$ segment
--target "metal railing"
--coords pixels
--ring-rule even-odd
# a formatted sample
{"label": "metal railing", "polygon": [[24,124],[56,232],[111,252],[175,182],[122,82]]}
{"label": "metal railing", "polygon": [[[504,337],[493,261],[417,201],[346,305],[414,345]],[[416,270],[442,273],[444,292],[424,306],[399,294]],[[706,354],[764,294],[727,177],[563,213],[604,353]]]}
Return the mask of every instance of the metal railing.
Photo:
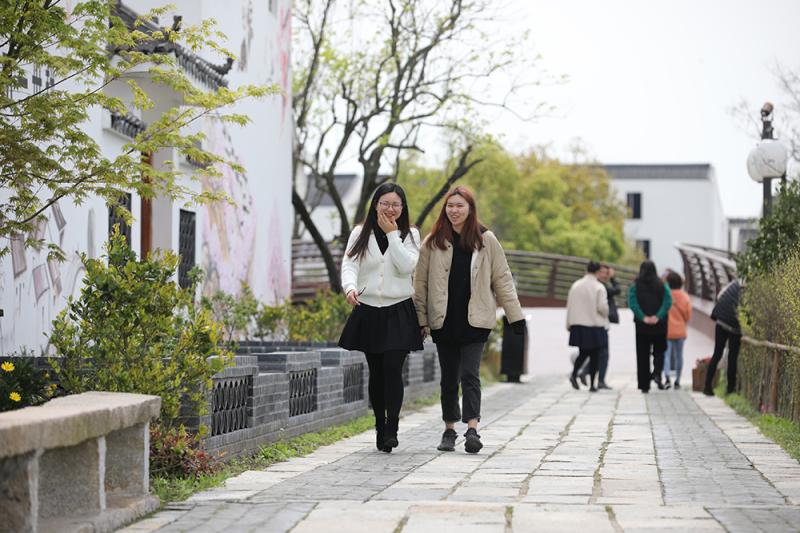
{"label": "metal railing", "polygon": [[679,243],[674,243],[681,256],[684,268],[685,288],[689,294],[711,302],[715,301],[719,290],[736,277],[736,265],[734,260],[735,254],[722,250],[704,246]]}

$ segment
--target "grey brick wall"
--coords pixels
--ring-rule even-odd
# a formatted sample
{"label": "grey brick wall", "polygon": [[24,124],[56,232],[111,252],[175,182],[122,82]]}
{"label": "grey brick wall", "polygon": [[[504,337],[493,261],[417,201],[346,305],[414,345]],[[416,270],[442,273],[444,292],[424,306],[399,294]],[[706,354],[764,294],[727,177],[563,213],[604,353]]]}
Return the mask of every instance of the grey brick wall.
{"label": "grey brick wall", "polygon": [[[294,343],[281,343],[254,341],[241,342],[233,365],[215,376],[215,380],[243,376],[251,376],[252,385],[247,403],[247,428],[229,433],[205,437],[204,442],[207,450],[226,459],[255,453],[264,444],[323,429],[362,416],[368,412],[368,368],[363,354],[320,343],[304,346]],[[428,343],[423,351],[409,354],[409,382],[406,387],[405,403],[429,396],[438,391],[440,373],[434,344]],[[316,369],[317,381],[317,411],[289,417],[289,382],[291,373]],[[344,368],[355,364],[363,364],[363,399],[344,403]],[[427,356],[429,366],[433,362],[433,379],[425,380],[425,360]],[[198,419],[210,427],[210,415]]]}

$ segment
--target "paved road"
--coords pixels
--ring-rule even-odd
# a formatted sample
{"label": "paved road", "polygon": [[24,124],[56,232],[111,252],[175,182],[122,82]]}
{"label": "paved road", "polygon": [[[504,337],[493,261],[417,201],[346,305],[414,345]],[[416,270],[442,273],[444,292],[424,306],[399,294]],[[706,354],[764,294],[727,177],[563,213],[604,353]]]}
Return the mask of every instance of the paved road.
{"label": "paved road", "polygon": [[429,532],[446,533],[578,531],[596,532],[673,531],[783,532],[800,531],[800,465],[717,399],[682,390],[639,393],[631,374],[616,374],[609,380],[614,389],[595,394],[571,390],[564,376],[535,376],[524,384],[498,384],[486,390],[481,435],[486,445],[479,455],[465,454],[461,439],[456,453],[435,451],[441,429],[437,405],[407,416],[401,420],[400,447],[389,455],[375,450],[370,432],[320,449],[309,456],[274,465],[265,471],[247,472],[228,481],[226,486],[204,492],[125,529],[129,532],[291,531],[296,532]]}

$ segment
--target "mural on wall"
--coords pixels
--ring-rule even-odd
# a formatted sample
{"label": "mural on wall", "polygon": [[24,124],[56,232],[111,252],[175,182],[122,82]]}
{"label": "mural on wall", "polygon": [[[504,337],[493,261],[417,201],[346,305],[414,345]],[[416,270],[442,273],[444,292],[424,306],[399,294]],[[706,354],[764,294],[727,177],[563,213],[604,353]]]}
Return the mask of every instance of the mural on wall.
{"label": "mural on wall", "polygon": [[[41,250],[24,247],[24,238],[20,235],[10,240],[11,271],[4,269],[4,275],[0,277],[0,292],[5,316],[0,319],[0,354],[7,355],[24,347],[37,353],[48,350],[49,342],[44,332],[49,331],[51,322],[66,304],[67,298],[77,294],[85,271],[79,252],[65,248],[65,234],[70,228],[59,204],[55,203],[49,210],[48,216],[42,219],[30,236],[45,241]],[[66,259],[62,263],[48,258],[47,243],[56,243],[65,251]],[[94,210],[89,208],[87,223],[89,239],[94,237]]]}
{"label": "mural on wall", "polygon": [[269,32],[267,36],[266,46],[267,82],[277,84],[282,88],[281,103],[281,129],[285,128],[290,110],[291,81],[290,77],[291,69],[290,61],[291,47],[291,2],[276,2],[270,2],[270,16],[274,18],[277,24],[275,33]]}
{"label": "mural on wall", "polygon": [[[222,191],[230,197],[232,202],[215,202],[205,207],[206,216],[202,217],[203,221],[201,264],[205,274],[204,294],[209,295],[219,290],[234,294],[240,291],[242,282],[250,283],[256,249],[255,242],[258,214],[254,208],[254,201],[247,176],[226,165],[221,168],[222,176],[213,180],[203,179],[202,184],[204,190],[217,192]],[[233,146],[230,134],[224,124],[210,119],[206,124],[207,149],[237,163],[241,161]]]}

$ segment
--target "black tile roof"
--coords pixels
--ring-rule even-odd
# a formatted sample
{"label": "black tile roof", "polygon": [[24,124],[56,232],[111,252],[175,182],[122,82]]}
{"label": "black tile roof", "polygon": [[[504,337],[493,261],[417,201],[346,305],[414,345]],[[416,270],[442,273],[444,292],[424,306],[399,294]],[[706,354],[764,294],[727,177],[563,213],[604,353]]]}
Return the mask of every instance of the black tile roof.
{"label": "black tile roof", "polygon": [[[216,89],[220,87],[227,87],[228,83],[224,76],[231,70],[233,60],[229,57],[224,65],[216,65],[202,58],[178,44],[165,39],[153,40],[139,44],[135,49],[146,54],[155,53],[164,54],[171,53],[175,55],[178,64],[188,73],[212,89]],[[129,29],[134,29],[135,23],[139,17],[138,13],[118,0],[113,9],[113,14],[121,19]],[[136,27],[137,30],[150,34],[155,31],[164,31],[151,21],[145,21]],[[112,54],[121,50],[111,50]]]}
{"label": "black tile roof", "polygon": [[616,164],[602,165],[603,169],[614,179],[645,179],[654,180],[658,179],[681,180],[706,180],[710,179],[711,171],[711,165],[706,163],[701,164]]}

